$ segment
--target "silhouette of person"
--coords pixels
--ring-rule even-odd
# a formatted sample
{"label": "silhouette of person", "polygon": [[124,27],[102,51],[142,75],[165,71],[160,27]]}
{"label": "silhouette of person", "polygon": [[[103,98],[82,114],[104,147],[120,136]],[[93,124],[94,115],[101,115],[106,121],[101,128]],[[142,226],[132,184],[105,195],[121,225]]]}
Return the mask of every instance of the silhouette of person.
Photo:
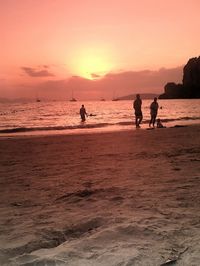
{"label": "silhouette of person", "polygon": [[160,119],[157,119],[157,128],[166,128],[166,127],[162,125],[164,124],[162,124]]}
{"label": "silhouette of person", "polygon": [[135,122],[136,128],[140,128],[140,123],[142,122],[143,116],[141,108],[142,106],[142,101],[139,94],[138,95],[137,93],[136,98],[133,104],[133,107],[135,111]]}
{"label": "silhouette of person", "polygon": [[158,106],[157,100],[157,97],[155,97],[153,102],[151,103],[150,108],[150,112],[151,118],[149,124],[149,126],[150,128],[152,123],[154,128],[156,120],[159,104]]}
{"label": "silhouette of person", "polygon": [[86,110],[83,104],[81,108],[80,107],[80,112],[81,120],[83,123],[86,119],[86,117],[85,117],[87,114]]}

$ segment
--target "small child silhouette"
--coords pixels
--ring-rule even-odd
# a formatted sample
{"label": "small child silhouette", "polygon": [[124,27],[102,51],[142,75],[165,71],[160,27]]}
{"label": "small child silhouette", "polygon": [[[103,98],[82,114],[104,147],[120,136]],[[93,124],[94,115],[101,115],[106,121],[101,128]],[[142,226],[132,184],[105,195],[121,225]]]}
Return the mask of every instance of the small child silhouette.
{"label": "small child silhouette", "polygon": [[164,124],[162,124],[160,119],[157,119],[157,128],[164,128],[166,127],[162,125]]}

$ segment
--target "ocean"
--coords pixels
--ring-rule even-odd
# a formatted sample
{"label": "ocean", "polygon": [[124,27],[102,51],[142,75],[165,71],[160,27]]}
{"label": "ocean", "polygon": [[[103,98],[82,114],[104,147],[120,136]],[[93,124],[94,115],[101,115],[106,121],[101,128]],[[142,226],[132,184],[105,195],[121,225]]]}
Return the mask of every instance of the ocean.
{"label": "ocean", "polygon": [[[133,101],[79,101],[75,102],[55,101],[41,101],[41,102],[7,103],[0,103],[0,135],[29,134],[41,134],[62,133],[66,134],[92,132],[120,130],[130,128],[134,128],[134,122]],[[157,118],[160,118],[165,127],[177,125],[200,123],[200,99],[180,99],[178,100],[159,100],[159,109]],[[147,128],[149,123],[150,115],[149,107],[152,100],[143,100],[142,108],[143,116],[142,128]],[[84,104],[88,115],[86,122],[82,123],[80,119],[79,111],[82,104]]]}

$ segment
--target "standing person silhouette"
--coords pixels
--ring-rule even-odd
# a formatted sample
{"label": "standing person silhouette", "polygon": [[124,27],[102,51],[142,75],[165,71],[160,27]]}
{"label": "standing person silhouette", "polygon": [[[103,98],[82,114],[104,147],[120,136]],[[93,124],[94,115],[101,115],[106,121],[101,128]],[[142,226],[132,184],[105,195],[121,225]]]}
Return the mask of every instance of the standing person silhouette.
{"label": "standing person silhouette", "polygon": [[137,93],[136,98],[133,104],[133,107],[135,111],[135,122],[136,128],[140,128],[140,123],[142,122],[143,116],[141,108],[142,106],[142,101],[139,94],[138,95]]}
{"label": "standing person silhouette", "polygon": [[150,128],[152,123],[153,127],[155,127],[155,125],[158,109],[159,106],[157,102],[157,97],[155,97],[153,102],[151,103],[150,108],[150,112],[151,118],[149,124],[149,126]]}
{"label": "standing person silhouette", "polygon": [[80,112],[81,120],[83,123],[86,119],[86,117],[85,117],[87,114],[86,110],[83,104],[81,108],[80,107]]}

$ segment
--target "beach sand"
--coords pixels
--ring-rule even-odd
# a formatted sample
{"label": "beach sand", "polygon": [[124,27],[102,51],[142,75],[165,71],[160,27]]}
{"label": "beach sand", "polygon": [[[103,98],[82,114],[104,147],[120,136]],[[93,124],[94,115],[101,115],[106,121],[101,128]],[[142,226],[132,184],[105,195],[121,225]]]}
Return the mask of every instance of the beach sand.
{"label": "beach sand", "polygon": [[77,135],[32,136],[0,138],[0,265],[41,265],[98,266],[122,266],[143,265],[147,266],[166,265],[172,265],[173,259],[177,265],[200,265],[200,125],[186,127],[146,130],[141,129],[137,130],[105,133]]}

